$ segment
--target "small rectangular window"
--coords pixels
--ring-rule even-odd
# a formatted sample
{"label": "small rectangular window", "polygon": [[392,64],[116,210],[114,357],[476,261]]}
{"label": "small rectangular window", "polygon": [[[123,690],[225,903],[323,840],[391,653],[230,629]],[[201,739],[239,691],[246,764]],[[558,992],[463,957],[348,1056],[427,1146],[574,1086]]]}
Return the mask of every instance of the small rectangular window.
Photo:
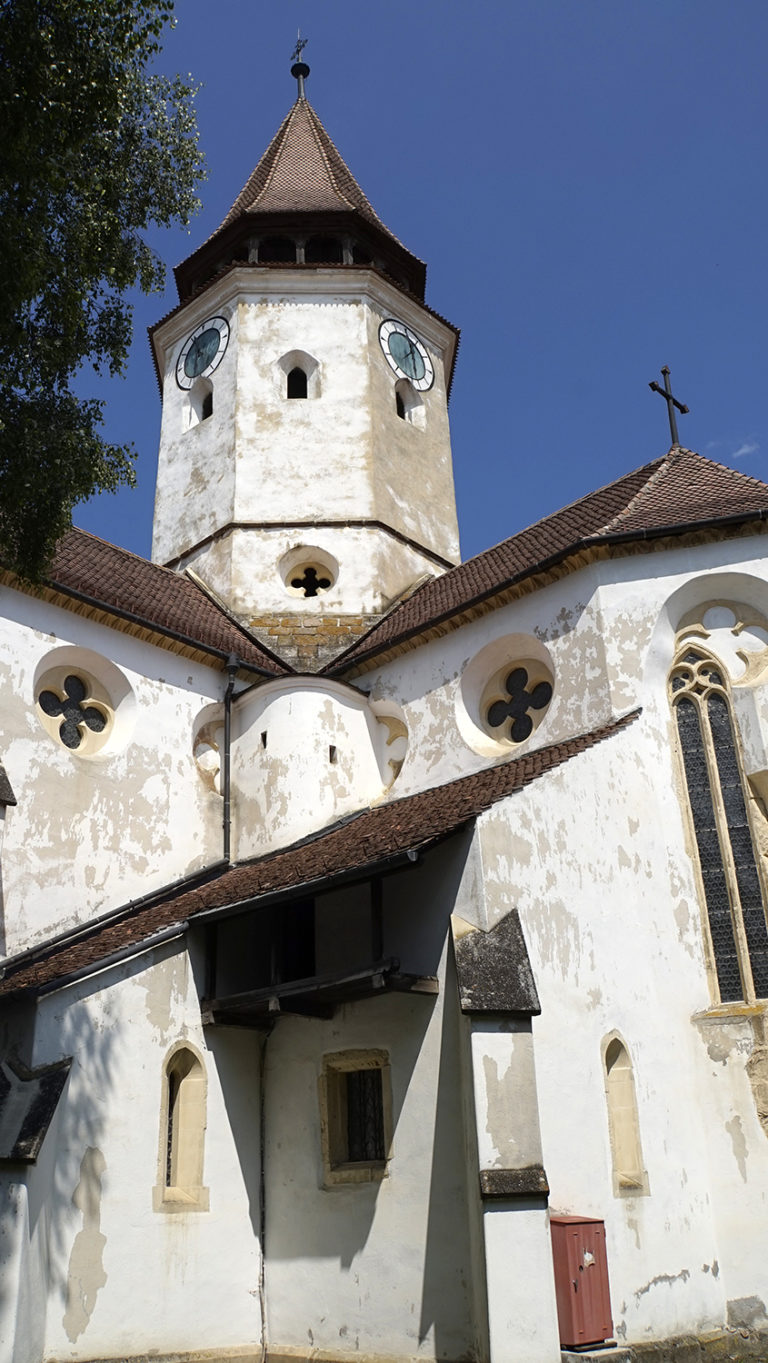
{"label": "small rectangular window", "polygon": [[391,1157],[391,1097],[388,1055],[383,1050],[341,1052],[324,1057],[323,1072],[319,1082],[324,1173],[326,1186],[344,1183],[373,1181],[386,1177],[388,1161]]}

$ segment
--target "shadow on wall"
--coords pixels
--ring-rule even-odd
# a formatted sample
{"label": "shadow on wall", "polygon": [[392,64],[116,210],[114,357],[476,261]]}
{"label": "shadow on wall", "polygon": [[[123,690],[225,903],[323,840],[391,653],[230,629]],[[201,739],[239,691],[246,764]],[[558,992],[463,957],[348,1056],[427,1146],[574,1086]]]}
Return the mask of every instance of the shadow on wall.
{"label": "shadow on wall", "polygon": [[[434,1121],[434,1132],[419,1337],[420,1345],[433,1333],[435,1358],[489,1358],[485,1285],[482,1279],[482,1219],[477,1180],[478,1156],[469,1128],[472,1119],[455,1082],[462,1070],[461,1043],[461,1018],[453,951],[449,943],[446,973],[436,1111]],[[446,1245],[462,1245],[464,1252],[457,1264],[456,1293],[447,1301],[445,1271]]]}
{"label": "shadow on wall", "polygon": [[[426,1339],[433,1340],[436,1358],[483,1357],[484,1316],[471,1266],[475,1232],[471,1200],[478,1165],[467,1152],[460,1071],[460,1023],[456,985],[449,953],[449,920],[457,899],[470,840],[462,835],[424,857],[422,864],[385,881],[384,950],[424,973],[441,976],[441,996],[395,993],[344,1005],[331,1019],[281,1018],[268,1042],[266,1057],[266,1264],[270,1342],[276,1348],[309,1339],[310,1347],[329,1348],[339,1330],[341,1351],[365,1347],[365,1331],[385,1330],[388,1351],[415,1352]],[[350,1048],[386,1050],[391,1064],[393,1155],[388,1178],[324,1186],[318,1082],[325,1056]]]}
{"label": "shadow on wall", "polygon": [[7,1164],[0,1169],[0,1334],[10,1363],[36,1363],[44,1354],[48,1303],[63,1302],[63,1323],[73,1345],[85,1331],[106,1278],[103,1263],[104,1238],[100,1228],[101,1193],[106,1164],[101,1148],[108,1100],[112,1084],[114,1035],[90,1015],[86,1001],[88,985],[64,992],[41,1001],[36,1020],[31,1005],[21,1010],[12,1006],[3,1028],[3,1053],[20,1058],[25,1064],[47,1064],[72,1055],[72,1068],[35,1164]]}

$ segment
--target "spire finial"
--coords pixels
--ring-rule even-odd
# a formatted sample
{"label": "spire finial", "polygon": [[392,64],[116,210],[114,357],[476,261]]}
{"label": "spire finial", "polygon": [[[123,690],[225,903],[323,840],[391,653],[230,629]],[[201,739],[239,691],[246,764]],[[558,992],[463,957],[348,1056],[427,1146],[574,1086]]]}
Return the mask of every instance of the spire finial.
{"label": "spire finial", "polygon": [[295,48],[292,54],[293,65],[291,67],[291,74],[297,79],[298,85],[298,97],[300,100],[305,98],[304,86],[304,80],[310,73],[310,68],[301,58],[302,52],[308,41],[308,38],[301,38],[300,28],[297,33],[297,40]]}
{"label": "spire finial", "polygon": [[678,401],[672,394],[669,380],[670,370],[668,366],[663,366],[661,372],[664,378],[664,389],[655,380],[648,385],[653,391],[659,393],[665,398],[667,403],[671,437],[673,447],[679,446],[679,441],[675,411],[675,407],[682,414],[686,414],[690,411],[687,406]]}

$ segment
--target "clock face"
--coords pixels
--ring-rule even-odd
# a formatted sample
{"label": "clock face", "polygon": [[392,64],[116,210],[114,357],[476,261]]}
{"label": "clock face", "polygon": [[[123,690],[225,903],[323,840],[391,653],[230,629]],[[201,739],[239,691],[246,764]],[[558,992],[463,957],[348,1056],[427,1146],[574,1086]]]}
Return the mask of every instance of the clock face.
{"label": "clock face", "polygon": [[229,340],[229,324],[225,318],[218,316],[204,320],[191,334],[184,343],[176,365],[176,379],[179,386],[184,389],[191,388],[196,379],[202,376],[206,377],[214,372],[224,355]]}
{"label": "clock face", "polygon": [[434,368],[429,355],[422,341],[406,324],[395,319],[387,319],[380,324],[379,337],[383,352],[390,366],[399,376],[407,378],[416,390],[425,391],[431,388],[434,382]]}

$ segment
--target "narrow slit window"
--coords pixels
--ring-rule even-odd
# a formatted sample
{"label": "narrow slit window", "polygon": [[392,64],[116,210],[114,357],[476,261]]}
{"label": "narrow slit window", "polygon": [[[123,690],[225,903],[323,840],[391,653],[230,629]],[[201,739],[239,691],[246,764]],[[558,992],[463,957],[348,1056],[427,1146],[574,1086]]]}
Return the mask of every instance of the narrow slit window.
{"label": "narrow slit window", "polygon": [[404,400],[400,392],[396,390],[395,397],[396,412],[398,417],[404,420],[406,419],[406,412]]}
{"label": "narrow slit window", "polygon": [[295,367],[289,371],[287,378],[287,399],[307,399],[307,375],[305,371],[299,367]]}
{"label": "narrow slit window", "polygon": [[206,1077],[201,1059],[186,1044],[173,1051],[164,1068],[163,1125],[161,1139],[159,1186],[153,1195],[155,1210],[193,1209],[206,1210],[208,1206],[208,1190],[202,1186],[204,1143],[206,1120]]}
{"label": "narrow slit window", "polygon": [[633,1068],[627,1048],[619,1038],[614,1035],[604,1048],[605,1085],[613,1166],[614,1193],[618,1196],[648,1194],[648,1179],[643,1166]]}
{"label": "narrow slit window", "polygon": [[213,413],[213,394],[212,389],[203,396],[201,407],[201,421],[204,421],[211,417]]}

